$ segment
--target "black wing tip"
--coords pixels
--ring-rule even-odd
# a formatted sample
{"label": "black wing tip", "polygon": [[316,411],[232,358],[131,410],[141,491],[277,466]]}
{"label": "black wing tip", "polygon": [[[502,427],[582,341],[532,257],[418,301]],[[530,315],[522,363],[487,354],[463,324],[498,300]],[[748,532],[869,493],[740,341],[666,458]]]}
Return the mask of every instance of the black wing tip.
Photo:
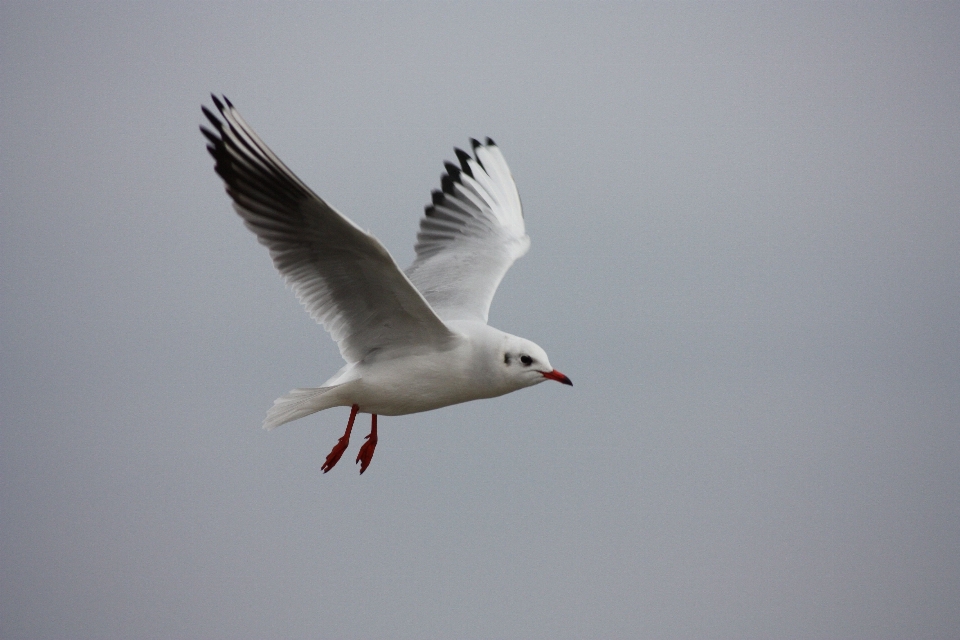
{"label": "black wing tip", "polygon": [[200,130],[202,134],[206,137],[211,144],[216,145],[220,144],[222,141],[222,139],[203,125],[200,125]]}
{"label": "black wing tip", "polygon": [[444,193],[451,195],[455,195],[454,179],[449,175],[445,175],[441,177],[441,188]]}
{"label": "black wing tip", "polygon": [[460,174],[462,173],[462,169],[450,162],[445,162],[444,167],[449,177],[456,182],[460,182]]}
{"label": "black wing tip", "polygon": [[470,140],[477,164],[486,171],[486,169],[483,164],[479,156],[476,151],[478,148],[483,146],[479,141],[472,137]]}
{"label": "black wing tip", "polygon": [[219,121],[219,119],[212,111],[208,109],[206,105],[201,105],[201,110],[207,118],[215,121]]}
{"label": "black wing tip", "polygon": [[218,96],[211,92],[210,96],[214,104],[220,113],[223,114],[226,109],[234,109],[234,106],[230,100],[224,95]]}
{"label": "black wing tip", "polygon": [[460,164],[462,172],[465,173],[472,178],[473,176],[472,170],[470,168],[469,164],[469,160],[474,159],[467,153],[459,148],[453,148]]}
{"label": "black wing tip", "polygon": [[486,137],[486,146],[497,146],[493,139],[489,137]]}
{"label": "black wing tip", "polygon": [[444,194],[442,191],[434,190],[431,193],[432,205],[427,205],[432,207],[432,206],[440,204],[444,201]]}

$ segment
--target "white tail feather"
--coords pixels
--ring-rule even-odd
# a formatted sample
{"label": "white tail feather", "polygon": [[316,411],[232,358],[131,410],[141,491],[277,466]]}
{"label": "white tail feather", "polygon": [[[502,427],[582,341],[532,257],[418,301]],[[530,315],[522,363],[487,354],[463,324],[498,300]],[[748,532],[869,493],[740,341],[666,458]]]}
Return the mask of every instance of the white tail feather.
{"label": "white tail feather", "polygon": [[283,424],[331,407],[336,405],[336,401],[331,397],[324,398],[325,394],[340,385],[316,388],[298,388],[275,400],[273,406],[268,411],[263,424],[264,429],[273,429]]}

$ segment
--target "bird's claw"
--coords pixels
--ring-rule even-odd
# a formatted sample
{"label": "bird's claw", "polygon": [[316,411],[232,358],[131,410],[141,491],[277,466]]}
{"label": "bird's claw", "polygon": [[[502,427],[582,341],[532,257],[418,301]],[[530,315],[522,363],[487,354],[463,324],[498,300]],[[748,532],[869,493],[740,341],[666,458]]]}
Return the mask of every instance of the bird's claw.
{"label": "bird's claw", "polygon": [[345,436],[340,438],[329,454],[327,456],[325,462],[322,467],[322,472],[325,473],[334,467],[342,456],[349,444],[349,437]]}
{"label": "bird's claw", "polygon": [[362,475],[371,462],[378,440],[376,433],[372,433],[366,436],[364,444],[362,445],[357,457],[356,462],[361,464],[360,473]]}

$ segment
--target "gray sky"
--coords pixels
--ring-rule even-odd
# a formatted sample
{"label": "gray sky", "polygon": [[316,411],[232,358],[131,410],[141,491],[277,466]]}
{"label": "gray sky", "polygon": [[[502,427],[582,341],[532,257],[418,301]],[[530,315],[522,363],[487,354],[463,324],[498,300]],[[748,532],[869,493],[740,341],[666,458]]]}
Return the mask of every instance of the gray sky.
{"label": "gray sky", "polygon": [[[960,623],[960,54],[957,4],[496,4],[45,4],[4,2],[0,4],[0,632],[3,638],[583,638],[954,638]],[[508,274],[491,308],[491,324],[540,343],[576,387],[546,384],[501,398],[381,421],[378,455],[363,478],[352,464],[359,442],[327,476],[319,468],[344,426],[348,410],[332,409],[268,433],[258,427],[273,399],[295,386],[316,386],[341,366],[337,348],[284,288],[265,251],[232,212],[197,129],[209,91],[225,93],[286,163],[328,201],[379,237],[403,266],[409,263],[418,219],[454,146],[489,135],[501,146],[520,188],[533,249]]]}

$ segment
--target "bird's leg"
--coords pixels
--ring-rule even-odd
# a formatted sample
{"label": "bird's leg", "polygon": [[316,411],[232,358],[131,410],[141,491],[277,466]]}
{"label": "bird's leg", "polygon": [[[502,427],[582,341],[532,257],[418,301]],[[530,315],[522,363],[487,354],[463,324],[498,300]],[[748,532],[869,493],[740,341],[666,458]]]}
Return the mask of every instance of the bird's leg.
{"label": "bird's leg", "polygon": [[359,404],[354,404],[351,409],[351,413],[348,422],[344,435],[338,441],[326,458],[325,462],[322,468],[323,473],[327,472],[335,466],[348,446],[350,436],[355,419],[359,410]]}
{"label": "bird's leg", "polygon": [[362,474],[367,468],[371,461],[378,441],[377,432],[377,414],[372,414],[371,430],[360,450],[357,457],[356,462],[361,464],[360,473]]}

